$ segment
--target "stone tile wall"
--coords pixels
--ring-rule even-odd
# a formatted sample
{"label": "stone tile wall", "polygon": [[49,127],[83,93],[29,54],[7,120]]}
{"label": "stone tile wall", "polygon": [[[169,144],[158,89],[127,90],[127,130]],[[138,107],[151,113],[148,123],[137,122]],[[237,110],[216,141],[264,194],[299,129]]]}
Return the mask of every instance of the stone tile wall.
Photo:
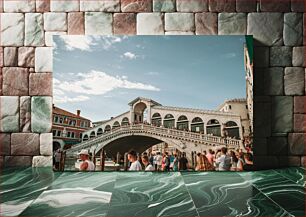
{"label": "stone tile wall", "polygon": [[51,152],[52,144],[51,126],[52,102],[52,35],[61,34],[77,35],[90,34],[151,35],[211,35],[248,34],[253,35],[255,40],[254,57],[255,97],[254,102],[255,118],[254,122],[255,134],[255,163],[258,169],[290,165],[297,166],[304,165],[306,132],[305,79],[305,7],[304,0],[118,0],[0,0],[1,21],[0,26],[0,129],[0,166],[50,166],[52,162]]}

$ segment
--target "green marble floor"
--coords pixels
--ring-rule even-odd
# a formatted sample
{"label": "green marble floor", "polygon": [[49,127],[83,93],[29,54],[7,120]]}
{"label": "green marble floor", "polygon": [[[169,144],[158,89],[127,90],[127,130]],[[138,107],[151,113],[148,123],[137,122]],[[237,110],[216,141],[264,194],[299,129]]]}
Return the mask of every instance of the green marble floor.
{"label": "green marble floor", "polygon": [[20,169],[7,169],[1,172],[0,193],[0,216],[305,216],[305,169],[296,167],[284,169],[249,172],[237,172],[165,173],[124,172],[84,173],[71,172],[57,173],[48,168],[34,169],[30,168]]}

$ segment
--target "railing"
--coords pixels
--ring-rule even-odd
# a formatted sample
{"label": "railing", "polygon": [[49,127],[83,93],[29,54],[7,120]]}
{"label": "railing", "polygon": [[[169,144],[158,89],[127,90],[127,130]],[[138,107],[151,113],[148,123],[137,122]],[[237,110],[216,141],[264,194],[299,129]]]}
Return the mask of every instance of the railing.
{"label": "railing", "polygon": [[107,132],[95,137],[81,143],[77,144],[66,152],[72,152],[91,147],[91,146],[100,144],[100,143],[116,137],[124,134],[139,133],[144,133],[151,134],[163,137],[176,139],[182,141],[187,141],[201,144],[210,145],[224,145],[229,146],[240,147],[241,141],[236,139],[229,138],[225,138],[192,132],[182,131],[183,130],[172,129],[144,124],[137,124],[133,125],[122,126]]}

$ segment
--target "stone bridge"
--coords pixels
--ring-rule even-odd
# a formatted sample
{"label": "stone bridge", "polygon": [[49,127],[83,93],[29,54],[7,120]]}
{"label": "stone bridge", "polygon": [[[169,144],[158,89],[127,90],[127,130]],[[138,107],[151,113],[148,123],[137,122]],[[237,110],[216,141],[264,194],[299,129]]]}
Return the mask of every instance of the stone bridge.
{"label": "stone bridge", "polygon": [[78,144],[66,151],[67,156],[75,156],[82,149],[88,149],[92,153],[98,154],[103,148],[109,155],[116,156],[117,152],[122,153],[128,152],[131,148],[141,153],[152,146],[162,142],[173,145],[182,152],[186,152],[187,155],[190,155],[192,151],[201,152],[210,148],[214,149],[225,146],[231,149],[243,148],[242,141],[237,139],[225,138],[203,134],[202,133],[190,132],[180,130],[154,126],[146,124],[136,124],[132,125],[122,126]]}

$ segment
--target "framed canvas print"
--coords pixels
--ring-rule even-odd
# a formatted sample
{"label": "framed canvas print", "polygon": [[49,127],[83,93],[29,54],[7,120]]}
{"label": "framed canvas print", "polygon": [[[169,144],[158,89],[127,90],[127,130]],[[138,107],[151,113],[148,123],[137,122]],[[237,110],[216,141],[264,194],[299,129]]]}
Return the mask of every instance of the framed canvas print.
{"label": "framed canvas print", "polygon": [[53,112],[53,170],[66,171],[156,171],[160,172],[181,171],[237,171],[252,170],[253,159],[253,36],[104,36],[72,36],[60,35],[54,37],[54,47],[53,56],[54,62],[53,93],[54,97]]}

